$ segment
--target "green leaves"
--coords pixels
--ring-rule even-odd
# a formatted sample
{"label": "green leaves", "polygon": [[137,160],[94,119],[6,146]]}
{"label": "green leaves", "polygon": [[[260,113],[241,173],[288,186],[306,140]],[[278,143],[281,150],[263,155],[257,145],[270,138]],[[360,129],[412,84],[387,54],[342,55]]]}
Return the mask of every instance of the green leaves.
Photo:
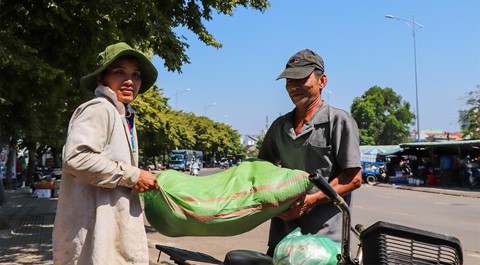
{"label": "green leaves", "polygon": [[[195,1],[189,0],[163,0],[159,1],[145,0],[116,1],[108,0],[73,0],[69,1],[51,0],[0,0],[0,72],[0,111],[4,117],[0,121],[0,131],[4,139],[11,137],[23,139],[27,142],[55,145],[51,147],[61,147],[66,136],[65,129],[73,110],[81,103],[93,97],[93,92],[79,88],[79,78],[96,68],[96,57],[106,46],[119,41],[123,41],[147,53],[155,54],[164,59],[164,65],[168,70],[180,72],[183,65],[190,62],[186,52],[189,46],[188,39],[175,33],[176,29],[180,27],[191,30],[204,44],[218,48],[222,46],[207,30],[203,23],[212,19],[212,12],[230,15],[240,6],[264,12],[269,6],[268,0],[250,0],[232,1],[210,0]],[[198,140],[190,120],[184,121],[189,115],[171,111],[166,104],[166,99],[157,95],[150,95],[139,107],[139,114],[146,113],[145,119],[137,126],[144,132],[156,131],[156,135],[145,133],[152,144],[144,154],[153,153],[153,149],[166,148],[183,145],[194,146]]]}
{"label": "green leaves", "polygon": [[215,122],[206,117],[202,116],[198,117],[191,113],[185,113],[181,111],[174,111],[168,104],[167,99],[162,97],[163,89],[155,87],[142,94],[131,104],[136,112],[136,123],[139,140],[140,148],[144,157],[153,157],[165,154],[176,148],[181,149],[189,149],[200,150],[204,152],[205,156],[209,154],[219,156],[244,156],[245,151],[239,140],[241,136],[229,126],[222,123]]}
{"label": "green leaves", "polygon": [[351,106],[351,112],[359,127],[360,143],[363,145],[384,145],[397,144],[408,140],[409,132],[409,125],[413,124],[414,114],[410,112],[410,104],[405,101],[390,88],[383,88],[376,86],[369,88],[361,97],[355,98]]}
{"label": "green leaves", "polygon": [[477,85],[477,90],[472,91],[468,92],[465,101],[466,105],[466,109],[462,111],[459,120],[461,123],[462,133],[464,134],[463,139],[480,139],[480,85]]}

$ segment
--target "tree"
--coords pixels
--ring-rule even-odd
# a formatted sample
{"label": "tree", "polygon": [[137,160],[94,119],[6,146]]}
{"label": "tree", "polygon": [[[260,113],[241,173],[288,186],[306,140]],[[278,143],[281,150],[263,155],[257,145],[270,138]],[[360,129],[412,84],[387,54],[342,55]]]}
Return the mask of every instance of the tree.
{"label": "tree", "polygon": [[204,151],[205,158],[210,155],[215,156],[228,156],[245,157],[245,152],[239,140],[241,136],[229,126],[222,123],[215,122],[208,118],[203,116],[198,117],[191,113],[187,113],[172,110],[168,103],[167,99],[162,97],[162,89],[154,87],[138,97],[132,104],[135,110],[137,131],[140,139],[139,145],[141,160],[143,157],[143,163],[152,163],[156,164],[155,158],[159,156],[165,157],[172,149],[192,149]]}
{"label": "tree", "polygon": [[365,145],[385,145],[398,144],[408,140],[409,132],[409,125],[412,125],[415,118],[414,114],[410,111],[410,103],[402,100],[401,96],[397,95],[391,88],[382,88],[377,86],[373,86],[360,97],[355,98],[351,106],[350,110],[359,127],[360,144]]}
{"label": "tree", "polygon": [[194,149],[203,151],[204,158],[207,162],[209,158],[213,157],[214,153],[213,146],[215,141],[217,141],[216,136],[216,131],[214,127],[214,122],[210,119],[205,116],[201,116],[197,117],[193,117],[195,122],[193,124],[195,132],[195,143]]}
{"label": "tree", "polygon": [[480,85],[477,85],[477,90],[471,91],[467,93],[466,104],[465,104],[467,109],[462,111],[459,120],[461,123],[461,127],[464,139],[480,139]]}
{"label": "tree", "polygon": [[[147,164],[146,158],[153,157],[154,161],[158,155],[162,155],[161,150],[165,148],[168,143],[168,134],[163,130],[169,107],[166,99],[162,97],[163,90],[159,88],[155,85],[153,88],[138,96],[132,104],[132,106],[135,111],[137,132],[139,140],[140,161]],[[156,164],[157,160],[152,162]]]}
{"label": "tree", "polygon": [[212,151],[220,157],[234,157],[234,156],[243,158],[246,154],[245,150],[243,146],[240,141],[240,135],[237,131],[233,129],[228,125],[222,123],[214,122],[214,128],[216,131],[217,136],[216,137],[217,141],[214,142],[212,147],[213,149]]}
{"label": "tree", "polygon": [[5,0],[0,2],[0,74],[0,111],[4,117],[0,121],[0,130],[3,136],[9,139],[22,139],[31,146],[55,145],[60,148],[65,138],[68,121],[74,109],[81,103],[92,97],[92,93],[79,87],[79,78],[96,67],[96,53],[102,51],[107,45],[120,41],[124,41],[136,48],[150,54],[155,54],[164,59],[164,65],[168,70],[181,72],[181,67],[190,61],[185,51],[189,48],[186,37],[175,33],[176,28],[185,28],[197,35],[199,39],[207,45],[218,48],[222,46],[206,29],[203,22],[212,20],[212,12],[231,16],[239,6],[264,12],[270,5],[267,0],[241,0],[237,1],[205,0],[200,1],[170,0],[161,1],[143,0],[119,1],[95,0],[73,1],[47,0]]}

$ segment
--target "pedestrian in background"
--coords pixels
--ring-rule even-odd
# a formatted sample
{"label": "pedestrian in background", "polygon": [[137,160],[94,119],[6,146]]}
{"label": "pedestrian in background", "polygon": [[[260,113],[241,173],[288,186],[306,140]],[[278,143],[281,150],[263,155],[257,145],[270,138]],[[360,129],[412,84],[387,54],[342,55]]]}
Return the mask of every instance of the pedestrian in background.
{"label": "pedestrian in background", "polygon": [[[362,182],[359,143],[358,128],[356,123],[349,113],[343,110],[332,107],[322,100],[321,92],[327,83],[327,77],[324,72],[324,63],[322,58],[311,50],[306,49],[295,54],[288,61],[285,69],[277,79],[286,78],[286,89],[295,107],[292,111],[278,118],[273,122],[266,135],[260,149],[258,157],[287,168],[304,170],[310,173],[317,172],[328,181],[337,192],[350,204],[351,192],[360,187]],[[273,256],[274,250],[279,241],[299,226],[304,234],[310,233],[328,237],[337,242],[341,242],[342,219],[340,211],[329,200],[322,192],[315,188],[291,205],[290,209],[271,220],[267,254]]]}
{"label": "pedestrian in background", "polygon": [[[20,178],[21,183],[21,187],[25,187],[26,182],[27,168],[27,162],[24,156],[22,154],[17,160],[17,164],[16,168],[17,170],[17,176],[18,174],[19,178],[17,178],[17,182]],[[15,190],[19,184],[20,183],[15,183],[15,188],[14,186]]]}
{"label": "pedestrian in background", "polygon": [[134,113],[129,104],[135,99],[137,95],[146,91],[156,82],[157,71],[148,58],[125,43],[120,42],[107,47],[98,57],[98,68],[93,72],[81,78],[80,83],[82,87],[94,91],[96,97],[78,107],[70,120],[66,142],[63,152],[63,165],[61,187],[53,233],[53,248],[54,264],[149,264],[148,247],[143,215],[138,193],[159,189],[155,176],[150,172],[138,168],[138,146],[134,120]]}

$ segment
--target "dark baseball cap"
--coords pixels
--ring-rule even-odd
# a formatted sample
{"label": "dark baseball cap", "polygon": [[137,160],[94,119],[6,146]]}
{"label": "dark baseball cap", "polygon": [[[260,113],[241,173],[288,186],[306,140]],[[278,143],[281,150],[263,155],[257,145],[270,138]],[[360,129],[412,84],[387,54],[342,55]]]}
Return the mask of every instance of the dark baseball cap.
{"label": "dark baseball cap", "polygon": [[302,79],[309,76],[312,73],[314,69],[318,69],[324,72],[324,63],[322,58],[318,54],[308,49],[304,49],[306,50],[299,51],[288,60],[285,70],[277,77],[277,80],[283,78],[298,79]]}

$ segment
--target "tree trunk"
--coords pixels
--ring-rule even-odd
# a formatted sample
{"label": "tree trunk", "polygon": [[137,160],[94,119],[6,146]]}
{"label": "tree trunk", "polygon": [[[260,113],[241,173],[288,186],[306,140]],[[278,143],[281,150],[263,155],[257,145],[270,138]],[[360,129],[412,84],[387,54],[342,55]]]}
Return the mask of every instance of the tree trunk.
{"label": "tree trunk", "polygon": [[29,151],[29,155],[27,171],[26,178],[26,185],[29,186],[33,184],[33,175],[35,171],[35,167],[36,149],[35,144],[29,143],[28,143],[27,147]]}
{"label": "tree trunk", "polygon": [[62,161],[61,152],[61,148],[56,147],[52,147],[51,149],[52,155],[54,160],[55,168],[61,168],[63,163]]}
{"label": "tree trunk", "polygon": [[3,184],[3,180],[1,181],[0,182],[0,206],[2,206],[6,201],[6,196],[5,189]]}
{"label": "tree trunk", "polygon": [[[5,229],[9,227],[8,219],[3,211],[2,207],[0,207],[0,230],[3,229]],[[3,182],[4,181],[0,181],[0,206],[7,202],[7,198],[4,187]]]}

